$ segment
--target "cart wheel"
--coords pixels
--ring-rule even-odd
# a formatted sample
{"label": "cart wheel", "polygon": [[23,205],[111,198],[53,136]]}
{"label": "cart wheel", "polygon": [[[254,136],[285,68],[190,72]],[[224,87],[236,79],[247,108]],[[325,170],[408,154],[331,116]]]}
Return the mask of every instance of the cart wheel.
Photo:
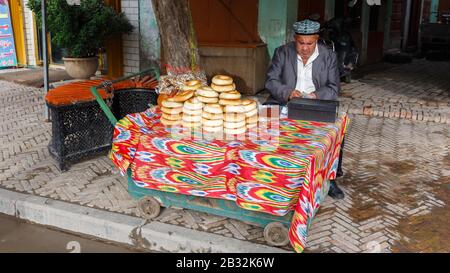
{"label": "cart wheel", "polygon": [[289,242],[288,233],[288,229],[282,224],[278,222],[270,222],[264,229],[264,237],[268,244],[274,246],[279,246],[277,247],[286,246]]}
{"label": "cart wheel", "polygon": [[157,217],[160,213],[160,208],[161,208],[159,203],[155,198],[148,196],[141,198],[138,202],[138,210],[141,217],[145,219],[150,220]]}

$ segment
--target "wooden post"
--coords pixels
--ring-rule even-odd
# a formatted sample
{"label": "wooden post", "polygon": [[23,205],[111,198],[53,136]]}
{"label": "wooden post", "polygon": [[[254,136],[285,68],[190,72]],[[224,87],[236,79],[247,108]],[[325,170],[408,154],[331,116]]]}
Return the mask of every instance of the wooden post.
{"label": "wooden post", "polygon": [[174,68],[189,68],[194,69],[198,67],[200,60],[195,32],[188,0],[179,0],[175,1],[171,0],[152,0],[160,32],[164,61],[163,63],[167,64]]}

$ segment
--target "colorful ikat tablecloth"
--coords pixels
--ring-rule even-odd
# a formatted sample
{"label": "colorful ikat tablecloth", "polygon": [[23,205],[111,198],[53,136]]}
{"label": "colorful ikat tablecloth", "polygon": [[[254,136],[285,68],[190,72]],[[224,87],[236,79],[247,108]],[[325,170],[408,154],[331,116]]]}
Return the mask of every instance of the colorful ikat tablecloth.
{"label": "colorful ikat tablecloth", "polygon": [[295,251],[302,252],[306,246],[306,240],[308,227],[319,207],[323,197],[325,181],[335,179],[341,145],[349,120],[346,114],[341,114],[335,124],[284,119],[260,119],[259,127],[251,130],[242,136],[211,136],[179,127],[167,128],[159,122],[161,112],[157,106],[144,112],[126,116],[116,124],[110,157],[114,163],[124,174],[129,166],[132,171],[132,177],[137,186],[150,189],[182,194],[224,199],[236,202],[241,208],[282,216],[294,209],[293,217],[289,231],[289,239]]}

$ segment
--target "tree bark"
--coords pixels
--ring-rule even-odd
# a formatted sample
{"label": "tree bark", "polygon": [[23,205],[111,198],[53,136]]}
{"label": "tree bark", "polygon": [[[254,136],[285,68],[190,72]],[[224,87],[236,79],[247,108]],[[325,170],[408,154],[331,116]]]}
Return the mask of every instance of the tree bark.
{"label": "tree bark", "polygon": [[200,60],[197,45],[197,41],[194,29],[188,0],[152,0],[159,28],[164,59],[164,62],[168,65],[176,69],[184,69],[188,68],[193,69],[197,68]]}

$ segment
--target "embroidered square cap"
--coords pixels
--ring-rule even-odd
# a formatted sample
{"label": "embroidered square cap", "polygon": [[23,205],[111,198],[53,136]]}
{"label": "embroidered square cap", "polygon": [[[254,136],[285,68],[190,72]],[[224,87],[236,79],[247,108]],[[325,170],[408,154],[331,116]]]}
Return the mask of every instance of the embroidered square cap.
{"label": "embroidered square cap", "polygon": [[305,20],[294,23],[293,28],[296,34],[303,35],[309,35],[318,34],[320,31],[320,23],[307,19]]}

